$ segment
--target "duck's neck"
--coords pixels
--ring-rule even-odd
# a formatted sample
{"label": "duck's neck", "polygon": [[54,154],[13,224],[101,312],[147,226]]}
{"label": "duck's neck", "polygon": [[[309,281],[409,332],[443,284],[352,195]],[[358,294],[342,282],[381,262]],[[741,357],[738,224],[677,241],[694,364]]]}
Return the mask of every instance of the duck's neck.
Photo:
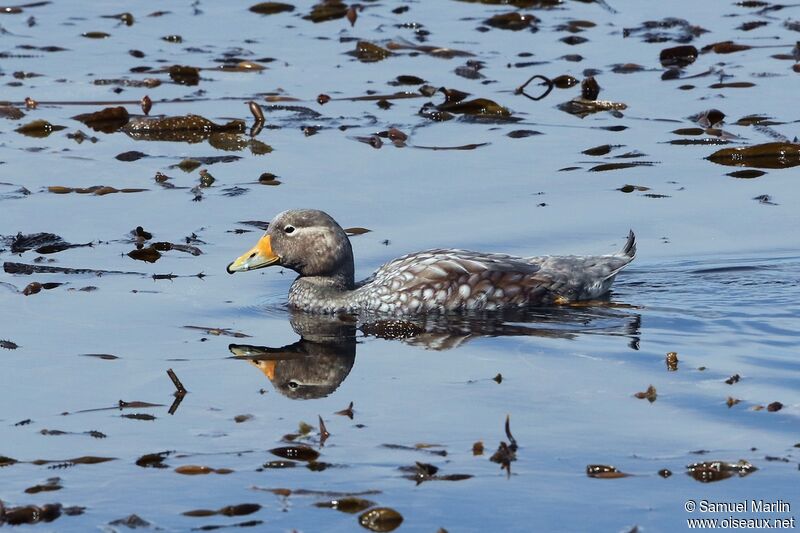
{"label": "duck's neck", "polygon": [[292,285],[289,294],[289,304],[293,307],[306,311],[315,312],[330,313],[349,309],[350,297],[354,288],[354,275],[351,267],[349,271],[341,272],[334,276],[299,276]]}

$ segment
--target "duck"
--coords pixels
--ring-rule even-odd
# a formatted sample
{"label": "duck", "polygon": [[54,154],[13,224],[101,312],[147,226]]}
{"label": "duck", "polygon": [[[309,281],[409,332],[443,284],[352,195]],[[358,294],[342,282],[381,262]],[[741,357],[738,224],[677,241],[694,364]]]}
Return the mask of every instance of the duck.
{"label": "duck", "polygon": [[487,253],[458,249],[438,248],[408,254],[388,262],[363,281],[356,282],[352,246],[344,229],[326,212],[313,209],[291,209],[275,215],[254,247],[229,264],[226,271],[231,274],[280,265],[299,274],[289,289],[288,304],[290,308],[315,314],[358,313],[366,312],[393,315],[409,315],[446,312],[475,311],[568,304],[576,301],[596,299],[608,293],[618,273],[632,261],[637,253],[634,233],[629,231],[626,243],[618,253],[603,255],[522,257],[497,253]]}

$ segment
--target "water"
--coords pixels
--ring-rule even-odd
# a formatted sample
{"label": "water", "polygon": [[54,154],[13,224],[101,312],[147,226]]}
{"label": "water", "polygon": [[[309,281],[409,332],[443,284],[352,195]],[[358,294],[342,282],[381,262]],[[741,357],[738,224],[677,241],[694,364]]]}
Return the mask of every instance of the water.
{"label": "water", "polygon": [[[670,145],[678,128],[697,127],[689,116],[714,107],[728,115],[722,129],[749,145],[773,141],[771,131],[733,124],[744,115],[764,114],[781,123],[770,128],[791,139],[795,134],[793,63],[769,56],[792,51],[796,7],[764,14],[731,4],[613,2],[614,13],[597,4],[567,2],[561,9],[532,11],[541,21],[538,32],[476,31],[482,20],[506,8],[446,1],[402,4],[365,4],[353,28],[343,19],[317,24],[301,19],[312,3],[297,1],[295,13],[262,17],[246,11],[249,4],[178,3],[161,17],[148,17],[161,3],[56,3],[2,18],[3,52],[37,57],[3,57],[3,99],[19,104],[28,95],[41,103],[20,120],[0,119],[0,234],[53,232],[72,243],[94,243],[47,256],[53,266],[139,272],[144,275],[0,274],[0,338],[19,344],[16,350],[0,349],[3,368],[0,455],[24,461],[113,456],[114,462],[56,468],[22,462],[0,469],[0,498],[7,507],[55,502],[86,508],[83,514],[33,526],[42,531],[87,531],[134,514],[168,531],[260,520],[255,529],[348,531],[359,529],[357,517],[312,505],[331,497],[296,494],[286,497],[259,490],[280,488],[349,493],[380,491],[363,497],[403,514],[402,531],[630,530],[674,531],[690,517],[726,518],[729,514],[686,513],[684,501],[785,500],[792,512],[751,515],[766,518],[796,517],[800,399],[797,175],[796,169],[771,170],[759,179],[737,179],[704,158],[723,146]],[[447,246],[520,254],[607,253],[620,248],[629,227],[637,232],[639,256],[618,280],[609,302],[586,307],[535,310],[518,316],[453,317],[424,324],[429,333],[405,340],[381,338],[374,330],[295,317],[283,305],[293,274],[271,269],[230,277],[223,267],[255,242],[259,231],[239,221],[264,220],[291,206],[325,209],[346,227],[363,226],[373,231],[352,239],[360,277],[387,260],[426,247]],[[236,117],[252,124],[246,101],[261,101],[270,126],[257,136],[275,150],[266,155],[218,150],[208,143],[137,142],[123,133],[97,133],[69,117],[102,108],[95,101],[137,101],[147,93],[155,101],[151,114],[200,114],[220,124]],[[621,29],[671,15],[711,30],[691,42],[698,47],[730,39],[743,44],[784,46],[700,56],[685,76],[714,68],[757,85],[741,89],[709,89],[719,76],[662,82],[659,52],[677,42],[645,43],[637,34],[623,39]],[[387,111],[370,101],[315,102],[321,92],[336,98],[400,91],[386,83],[402,73],[491,99],[511,109],[520,122],[431,122],[416,113],[429,98],[397,99]],[[512,93],[532,74],[583,76],[588,68],[599,69],[600,98],[628,104],[621,117],[602,112],[582,119],[556,109],[580,89],[556,90],[538,103]],[[394,25],[414,21],[431,33],[424,44],[471,51],[476,57],[445,59],[405,52],[368,65],[346,55],[360,38],[383,45],[392,38],[417,43],[413,30]],[[325,360],[334,365],[320,399],[292,400],[290,388],[229,351],[230,343],[275,348],[277,375],[311,383]],[[328,469],[259,469],[302,420],[316,427],[305,441],[318,450]],[[138,226],[174,244],[195,233],[202,256],[169,250],[154,265],[132,260],[130,231]],[[749,476],[702,484],[685,474],[689,462],[742,459],[759,468]],[[203,165],[218,181],[193,203],[198,174],[171,168],[183,158],[240,155],[236,162]],[[130,74],[135,66],[166,67],[175,64],[206,67],[196,88],[173,84],[166,73]],[[435,464],[442,474],[470,474],[470,480],[412,482],[397,468],[419,462]],[[488,458],[503,440],[506,415],[519,448],[509,476]],[[354,139],[394,126],[409,134],[408,147],[375,149]],[[263,508],[249,516],[193,518],[180,513],[250,502]],[[147,188],[146,192],[100,196],[46,192],[51,186]],[[585,44],[568,46],[556,26],[576,19],[593,21]],[[300,100],[278,103],[315,109],[318,119],[269,109],[262,95],[277,92]],[[266,65],[262,72],[230,73],[213,70],[225,53]],[[67,128],[41,139],[19,135],[13,129],[39,118]],[[117,94],[94,78],[162,79],[158,88],[128,88]],[[632,476],[620,479],[590,479],[585,472],[588,464],[608,464]],[[174,468],[190,464],[234,470],[229,475],[180,476]],[[469,59],[484,61],[485,80],[466,80],[453,72]],[[170,415],[174,387],[164,372],[172,367],[190,392]],[[641,160],[656,164],[606,172],[587,171],[601,163]],[[140,455],[171,450],[163,469],[138,467]],[[28,297],[14,292],[34,281],[64,284]],[[61,491],[26,494],[24,489],[60,476]],[[4,243],[1,261],[34,264],[35,253],[12,254]],[[251,337],[219,336],[183,326],[227,328]],[[161,404],[151,408],[92,410],[117,405],[120,400]],[[448,455],[382,446],[435,444]],[[649,187],[659,199],[616,190],[627,184]],[[135,9],[132,27],[101,17]],[[612,64],[639,63],[645,71],[615,75]],[[600,157],[580,153],[602,144],[623,145]],[[134,149],[149,155],[135,162],[117,161],[114,156]],[[659,397],[653,404],[633,397],[653,384]],[[164,190],[152,180],[159,170],[180,189]],[[670,350],[679,353],[679,371],[668,372],[664,360]],[[423,150],[414,146],[452,147],[487,142],[474,150]],[[320,448],[316,425],[320,415],[331,435]],[[63,52],[24,51],[19,45],[62,46]],[[278,187],[256,183],[263,171],[278,175]],[[752,19],[770,23],[748,33],[735,28]],[[543,133],[515,140],[505,134],[520,128]],[[79,36],[89,30],[112,34],[102,41]],[[547,63],[519,69],[506,66],[527,60]],[[151,421],[120,417],[133,412],[154,415]],[[354,419],[334,414],[354,402]],[[69,139],[79,129],[98,142]],[[180,45],[160,40],[171,33],[184,37]],[[224,190],[238,185],[247,193],[226,197]],[[304,136],[303,126],[323,126],[317,135]],[[639,158],[613,159],[632,150],[647,154]],[[152,274],[171,274],[187,277],[154,281]],[[483,441],[485,454],[473,456],[474,442]],[[584,56],[580,63],[559,59],[569,53]],[[752,200],[766,193],[777,206]],[[43,75],[16,80],[17,71]],[[81,355],[115,354],[115,361]],[[755,410],[778,401],[784,408]],[[42,435],[44,429],[77,434]]]}

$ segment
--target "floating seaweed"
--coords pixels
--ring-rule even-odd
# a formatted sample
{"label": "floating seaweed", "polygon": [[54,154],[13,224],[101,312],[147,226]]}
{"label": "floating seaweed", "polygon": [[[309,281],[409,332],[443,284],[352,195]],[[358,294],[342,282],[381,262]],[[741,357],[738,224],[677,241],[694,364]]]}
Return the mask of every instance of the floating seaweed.
{"label": "floating seaweed", "polygon": [[217,510],[211,510],[203,509],[188,511],[181,513],[185,516],[194,517],[205,517],[217,515],[232,517],[237,516],[243,516],[255,513],[261,509],[261,505],[252,503],[245,503],[243,504],[231,505],[223,507]]}
{"label": "floating seaweed", "polygon": [[630,475],[620,471],[616,467],[608,465],[591,464],[587,466],[586,471],[588,477],[603,479],[615,479],[627,477]]}
{"label": "floating seaweed", "polygon": [[213,468],[201,465],[185,465],[174,468],[174,472],[185,475],[207,475],[213,473],[224,475],[233,473],[232,470],[225,468]]}
{"label": "floating seaweed", "polygon": [[349,514],[353,514],[361,512],[375,505],[372,501],[361,498],[351,496],[318,502],[314,504],[315,507],[328,508]]}
{"label": "floating seaweed", "polygon": [[77,188],[62,186],[48,186],[47,191],[56,194],[67,194],[71,193],[86,194],[91,194],[97,196],[103,196],[116,193],[135,193],[148,191],[148,189],[140,188],[128,188],[118,189],[112,186],[100,185],[83,188]]}
{"label": "floating seaweed", "polygon": [[230,328],[220,328],[210,327],[194,326],[188,325],[190,326],[182,326],[187,329],[199,330],[209,335],[218,336],[228,336],[238,338],[247,338],[251,336],[240,332],[231,330]]}
{"label": "floating seaweed", "polygon": [[347,15],[348,6],[340,0],[326,0],[313,6],[310,13],[301,18],[317,23],[343,18]]}
{"label": "floating seaweed", "polygon": [[389,532],[399,527],[403,521],[402,515],[393,509],[384,507],[378,507],[362,513],[359,517],[359,524],[365,528],[375,532]]}
{"label": "floating seaweed", "polygon": [[180,142],[192,143],[201,142],[217,132],[245,133],[245,121],[236,119],[224,124],[217,124],[201,116],[189,114],[190,115],[157,118],[143,117],[130,120],[123,128],[126,134],[137,140]]}
{"label": "floating seaweed", "polygon": [[766,169],[773,169],[790,168],[800,165],[800,144],[787,142],[773,142],[743,147],[725,148],[717,151],[710,155],[707,159],[717,164],[729,166],[742,166]]}
{"label": "floating seaweed", "polygon": [[646,391],[642,392],[638,392],[633,395],[638,399],[647,399],[651,403],[655,402],[657,398],[657,394],[656,389],[653,385],[649,385]]}
{"label": "floating seaweed", "polygon": [[279,447],[268,450],[272,454],[285,459],[313,462],[320,456],[319,452],[307,446],[287,446],[285,447]]}
{"label": "floating seaweed", "polygon": [[687,474],[694,478],[694,479],[703,483],[708,483],[727,479],[735,475],[742,477],[749,475],[758,470],[757,468],[747,461],[741,460],[736,463],[728,463],[724,461],[709,461],[694,463],[687,465]]}
{"label": "floating seaweed", "polygon": [[265,15],[270,15],[287,12],[292,12],[295,8],[293,5],[280,2],[261,2],[250,7],[249,10],[255,13]]}
{"label": "floating seaweed", "polygon": [[36,138],[44,138],[48,136],[53,132],[62,130],[66,128],[66,126],[54,125],[47,121],[46,120],[38,119],[17,128],[14,131],[23,135]]}
{"label": "floating seaweed", "polygon": [[106,133],[111,133],[118,130],[127,124],[130,120],[130,116],[127,110],[121,106],[115,107],[108,107],[96,112],[77,115],[72,118],[81,122],[93,130]]}

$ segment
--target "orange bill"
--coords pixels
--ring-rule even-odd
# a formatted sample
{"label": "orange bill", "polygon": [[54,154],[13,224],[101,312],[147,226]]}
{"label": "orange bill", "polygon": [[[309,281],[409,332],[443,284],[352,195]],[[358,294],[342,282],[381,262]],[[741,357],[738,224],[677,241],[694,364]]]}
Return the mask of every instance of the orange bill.
{"label": "orange bill", "polygon": [[277,361],[275,360],[260,360],[258,361],[251,361],[254,365],[258,367],[270,381],[274,380],[275,369]]}
{"label": "orange bill", "polygon": [[281,258],[273,253],[271,245],[271,239],[269,235],[264,235],[257,243],[254,247],[231,263],[226,267],[229,274],[262,268],[278,263]]}

